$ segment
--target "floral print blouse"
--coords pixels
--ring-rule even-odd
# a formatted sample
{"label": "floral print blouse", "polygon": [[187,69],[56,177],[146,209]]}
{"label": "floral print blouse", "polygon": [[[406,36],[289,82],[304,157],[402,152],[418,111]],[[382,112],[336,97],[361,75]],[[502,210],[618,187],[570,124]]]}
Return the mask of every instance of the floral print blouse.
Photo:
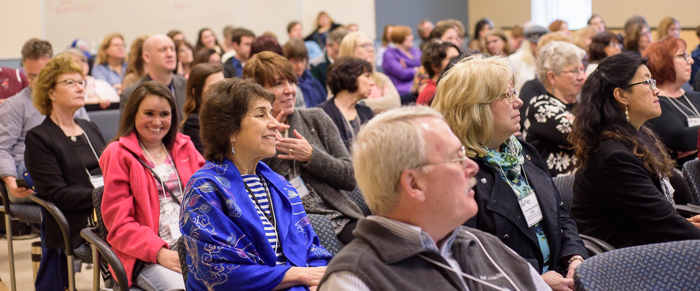
{"label": "floral print blouse", "polygon": [[572,112],[574,104],[565,104],[548,92],[546,94],[532,98],[527,106],[526,113],[527,119],[524,126],[523,139],[535,147],[541,156],[545,161],[552,177],[567,175],[574,172],[574,165],[576,160],[573,149],[567,139],[572,127],[574,119]]}

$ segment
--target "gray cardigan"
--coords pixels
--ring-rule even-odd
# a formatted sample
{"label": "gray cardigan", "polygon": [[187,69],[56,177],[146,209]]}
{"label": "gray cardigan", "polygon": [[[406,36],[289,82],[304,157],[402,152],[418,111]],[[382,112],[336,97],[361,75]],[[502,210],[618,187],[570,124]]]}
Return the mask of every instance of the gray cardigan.
{"label": "gray cardigan", "polygon": [[[305,138],[313,148],[313,153],[309,162],[296,162],[299,173],[304,182],[313,188],[323,199],[327,204],[346,216],[350,218],[358,219],[363,217],[362,210],[349,198],[339,190],[353,191],[356,186],[351,158],[343,143],[338,130],[331,119],[322,109],[313,108],[311,109],[298,109],[292,114],[288,116],[289,132],[296,130]],[[286,175],[292,172],[293,160],[284,160],[274,157],[263,160],[272,170],[282,175]]]}
{"label": "gray cardigan", "polygon": [[[16,163],[24,160],[25,144],[26,135],[29,130],[41,124],[44,120],[45,116],[39,113],[33,104],[31,87],[27,87],[8,99],[0,105],[0,177],[10,176],[19,177],[16,168]],[[85,108],[81,107],[73,116],[78,119],[90,120]]]}

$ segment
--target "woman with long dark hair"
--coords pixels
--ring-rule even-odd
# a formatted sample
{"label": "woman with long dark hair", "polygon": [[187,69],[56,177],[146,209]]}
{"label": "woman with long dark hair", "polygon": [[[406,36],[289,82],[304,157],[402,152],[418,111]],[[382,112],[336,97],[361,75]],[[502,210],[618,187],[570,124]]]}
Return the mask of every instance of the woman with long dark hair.
{"label": "woman with long dark hair", "polygon": [[637,245],[691,239],[700,239],[700,230],[692,224],[698,221],[698,216],[691,218],[690,222],[679,215],[674,209],[674,190],[668,178],[673,174],[673,162],[662,143],[646,122],[661,115],[656,83],[646,65],[646,60],[634,54],[624,53],[606,58],[588,78],[582,89],[579,104],[586,104],[574,108],[575,120],[569,138],[575,152],[578,170],[575,175],[572,215],[581,233],[602,239],[617,248]]}

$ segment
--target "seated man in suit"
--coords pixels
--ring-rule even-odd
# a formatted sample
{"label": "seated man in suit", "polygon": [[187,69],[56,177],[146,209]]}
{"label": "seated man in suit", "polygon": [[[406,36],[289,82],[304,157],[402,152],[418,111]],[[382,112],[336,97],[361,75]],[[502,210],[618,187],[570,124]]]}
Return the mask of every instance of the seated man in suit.
{"label": "seated man in suit", "polygon": [[174,42],[166,35],[159,34],[151,36],[144,42],[142,56],[147,74],[138,82],[124,89],[120,95],[120,116],[123,111],[127,100],[133,91],[142,83],[148,81],[155,81],[168,87],[173,94],[178,110],[178,115],[181,119],[183,115],[183,108],[186,96],[185,90],[186,84],[186,79],[179,75],[173,73],[177,65],[176,55]]}
{"label": "seated man in suit", "polygon": [[494,236],[461,225],[479,210],[472,189],[476,183],[477,164],[466,156],[461,142],[452,132],[439,113],[428,107],[416,106],[392,109],[377,116],[367,123],[357,138],[352,153],[356,180],[370,208],[376,215],[360,220],[354,232],[356,238],[333,259],[320,283],[319,290],[478,290],[496,288],[515,290],[550,290],[537,271]]}

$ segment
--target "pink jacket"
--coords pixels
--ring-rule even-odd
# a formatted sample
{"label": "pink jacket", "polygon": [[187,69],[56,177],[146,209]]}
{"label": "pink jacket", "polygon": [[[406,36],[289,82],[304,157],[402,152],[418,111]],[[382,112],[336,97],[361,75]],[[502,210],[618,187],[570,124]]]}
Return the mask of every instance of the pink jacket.
{"label": "pink jacket", "polygon": [[[104,182],[104,194],[102,202],[102,212],[105,226],[109,232],[107,241],[124,266],[130,286],[132,286],[132,274],[137,258],[147,263],[157,263],[156,256],[160,249],[169,245],[158,236],[160,207],[156,182],[150,173],[130,152],[136,153],[142,160],[147,161],[141,150],[136,134],[132,133],[119,139],[119,141],[110,143],[104,151],[100,160],[100,166],[103,172]],[[171,152],[176,168],[185,185],[192,175],[203,166],[205,161],[187,136],[178,133]]]}

